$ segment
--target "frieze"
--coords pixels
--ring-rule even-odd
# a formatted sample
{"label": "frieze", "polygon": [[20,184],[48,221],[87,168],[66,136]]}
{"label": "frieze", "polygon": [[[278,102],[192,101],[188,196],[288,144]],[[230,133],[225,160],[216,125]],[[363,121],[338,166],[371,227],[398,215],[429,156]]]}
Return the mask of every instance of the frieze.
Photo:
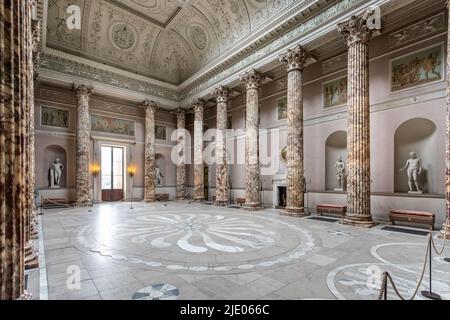
{"label": "frieze", "polygon": [[322,63],[322,74],[326,74],[335,71],[346,68],[348,63],[347,55],[347,51],[337,56],[323,62]]}
{"label": "frieze", "polygon": [[144,81],[121,75],[83,64],[78,63],[70,60],[49,55],[50,54],[43,54],[41,58],[40,68],[58,72],[110,85],[120,88],[126,89],[146,94],[164,98],[176,101],[180,99],[179,95],[174,91],[169,90]]}
{"label": "frieze", "polygon": [[389,42],[390,48],[392,48],[405,44],[434,33],[445,29],[447,26],[445,17],[444,12],[438,14],[423,20],[393,33],[389,37]]}

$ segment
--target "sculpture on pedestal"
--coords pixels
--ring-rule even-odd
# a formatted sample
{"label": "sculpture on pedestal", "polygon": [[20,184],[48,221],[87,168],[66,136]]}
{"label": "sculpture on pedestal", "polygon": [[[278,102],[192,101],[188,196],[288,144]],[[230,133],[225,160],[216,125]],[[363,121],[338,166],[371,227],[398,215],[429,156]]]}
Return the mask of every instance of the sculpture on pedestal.
{"label": "sculpture on pedestal", "polygon": [[338,187],[338,188],[333,189],[336,191],[342,191],[344,190],[345,172],[345,164],[340,155],[334,166],[337,170],[336,177],[337,175]]}
{"label": "sculpture on pedestal", "polygon": [[422,171],[422,162],[421,158],[418,158],[416,152],[410,152],[409,155],[410,157],[406,162],[405,166],[400,169],[400,172],[402,172],[406,169],[408,180],[409,189],[409,193],[422,193],[422,191],[420,187],[420,175]]}
{"label": "sculpture on pedestal", "polygon": [[64,167],[61,162],[59,158],[57,158],[52,164],[50,168],[50,187],[53,188],[59,188],[61,180],[62,172],[64,169]]}
{"label": "sculpture on pedestal", "polygon": [[156,167],[155,170],[155,175],[156,185],[159,186],[161,185],[161,178],[165,177],[164,176],[162,173],[160,168],[158,167]]}

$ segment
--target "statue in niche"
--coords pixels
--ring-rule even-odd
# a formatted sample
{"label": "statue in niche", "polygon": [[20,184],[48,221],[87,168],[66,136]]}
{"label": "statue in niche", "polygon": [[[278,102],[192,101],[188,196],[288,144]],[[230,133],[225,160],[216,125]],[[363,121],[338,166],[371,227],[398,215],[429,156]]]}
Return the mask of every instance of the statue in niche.
{"label": "statue in niche", "polygon": [[338,188],[333,189],[336,191],[342,191],[344,190],[345,170],[345,164],[340,155],[334,166],[337,170],[336,174],[338,183]]}
{"label": "statue in niche", "polygon": [[160,168],[158,167],[155,168],[155,173],[156,185],[159,186],[161,185],[161,178],[165,177],[164,176],[162,173]]}
{"label": "statue in niche", "polygon": [[52,164],[50,168],[50,187],[53,188],[59,188],[61,180],[62,172],[64,169],[64,167],[61,162],[59,158],[57,158]]}
{"label": "statue in niche", "polygon": [[422,191],[420,187],[420,175],[422,171],[422,162],[421,158],[418,158],[416,152],[410,152],[409,155],[410,157],[406,162],[405,166],[400,169],[400,173],[406,170],[407,174],[409,189],[409,193],[422,193]]}

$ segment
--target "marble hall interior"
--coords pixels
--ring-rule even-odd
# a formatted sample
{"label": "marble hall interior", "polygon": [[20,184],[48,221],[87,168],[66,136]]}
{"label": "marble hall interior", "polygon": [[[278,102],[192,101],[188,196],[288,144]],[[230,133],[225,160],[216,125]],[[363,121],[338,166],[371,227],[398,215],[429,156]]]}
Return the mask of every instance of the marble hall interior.
{"label": "marble hall interior", "polygon": [[450,299],[450,242],[450,168],[450,117],[449,2],[439,0],[0,0],[0,300],[248,300],[332,299],[345,300],[408,299]]}

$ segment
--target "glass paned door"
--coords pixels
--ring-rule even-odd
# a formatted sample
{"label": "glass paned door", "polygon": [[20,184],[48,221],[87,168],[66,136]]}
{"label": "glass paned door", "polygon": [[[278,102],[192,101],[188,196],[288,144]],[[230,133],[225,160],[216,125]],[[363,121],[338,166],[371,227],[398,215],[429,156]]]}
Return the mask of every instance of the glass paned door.
{"label": "glass paned door", "polygon": [[119,147],[107,146],[101,146],[101,174],[102,196],[102,201],[115,201],[122,200],[123,196],[124,178],[124,152],[123,148]]}

